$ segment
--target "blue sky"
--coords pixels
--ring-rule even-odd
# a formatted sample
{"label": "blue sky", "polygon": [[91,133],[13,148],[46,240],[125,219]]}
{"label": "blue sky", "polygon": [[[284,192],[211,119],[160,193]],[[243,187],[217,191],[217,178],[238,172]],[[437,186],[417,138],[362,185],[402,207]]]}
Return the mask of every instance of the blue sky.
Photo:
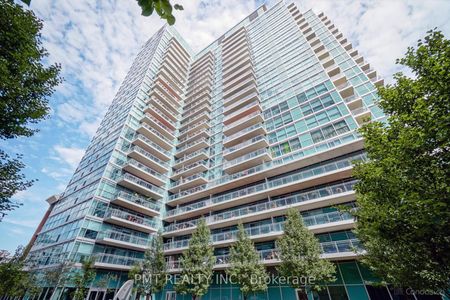
{"label": "blue sky", "polygon": [[[13,250],[20,244],[26,245],[47,208],[46,197],[63,191],[84,152],[100,121],[141,45],[164,24],[156,15],[148,18],[141,17],[139,8],[134,0],[100,1],[80,0],[74,1],[32,0],[31,7],[44,22],[43,38],[45,46],[50,53],[50,60],[62,64],[64,80],[50,100],[52,111],[51,116],[36,127],[41,130],[35,136],[2,143],[2,147],[11,153],[22,153],[27,166],[25,173],[29,179],[39,179],[31,188],[13,197],[23,203],[22,207],[6,216],[0,224],[0,249]],[[389,81],[393,73],[400,69],[393,63],[430,28],[439,27],[450,39],[450,2],[446,0],[413,1],[387,0],[370,1],[366,0],[304,0],[296,1],[301,11],[312,9],[317,13],[324,12],[380,74]],[[180,0],[185,10],[176,12],[177,22],[175,26],[196,52],[202,49],[260,5],[262,1],[244,1],[236,0],[218,1]]]}

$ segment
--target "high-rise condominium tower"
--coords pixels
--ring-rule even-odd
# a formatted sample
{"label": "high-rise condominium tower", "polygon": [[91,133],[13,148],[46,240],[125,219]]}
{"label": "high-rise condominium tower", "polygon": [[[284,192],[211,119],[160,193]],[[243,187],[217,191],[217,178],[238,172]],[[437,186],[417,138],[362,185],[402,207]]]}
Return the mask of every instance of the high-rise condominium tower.
{"label": "high-rise condominium tower", "polygon": [[[352,161],[366,159],[362,140],[356,130],[368,119],[383,120],[384,115],[374,103],[377,98],[375,85],[384,84],[377,74],[352,45],[324,14],[315,15],[311,10],[301,13],[295,5],[281,2],[268,9],[262,6],[196,55],[173,28],[164,27],[150,39],[139,53],[66,189],[57,200],[36,239],[28,257],[35,269],[44,270],[66,261],[73,261],[76,268],[83,258],[94,256],[97,278],[89,292],[89,299],[110,299],[125,280],[132,265],[142,259],[144,251],[157,231],[162,231],[169,273],[179,273],[179,257],[186,248],[200,218],[204,217],[211,230],[216,259],[215,269],[220,272],[227,268],[229,248],[236,236],[237,224],[242,222],[260,254],[261,261],[271,270],[279,263],[275,241],[282,234],[286,210],[294,207],[301,212],[304,222],[320,241],[323,258],[337,262],[337,280],[315,295],[317,299],[392,299],[387,289],[373,287],[367,283],[374,278],[357,260],[363,253],[353,233],[354,219],[348,214],[338,212],[335,206],[339,204],[354,206],[355,194],[353,190]],[[273,284],[265,293],[254,296],[259,299],[306,299],[304,295],[285,284]],[[202,299],[240,299],[239,286],[215,284]],[[55,298],[66,299],[74,287],[47,288],[43,291]],[[187,299],[191,296],[177,295],[169,284],[157,299]]]}

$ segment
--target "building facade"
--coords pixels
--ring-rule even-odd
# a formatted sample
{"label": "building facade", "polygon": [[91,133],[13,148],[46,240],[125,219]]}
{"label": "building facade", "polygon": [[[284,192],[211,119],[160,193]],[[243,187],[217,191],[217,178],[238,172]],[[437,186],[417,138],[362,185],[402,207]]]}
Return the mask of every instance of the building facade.
{"label": "building facade", "polygon": [[[179,259],[200,219],[204,218],[209,226],[216,257],[216,270],[219,275],[227,267],[230,244],[235,240],[238,223],[242,223],[253,241],[263,263],[270,271],[279,263],[275,240],[282,235],[286,209],[295,208],[301,212],[305,223],[320,241],[323,259],[331,260],[337,264],[337,280],[319,293],[304,295],[286,285],[272,283],[266,293],[255,295],[253,299],[398,299],[395,291],[371,285],[378,280],[357,261],[364,251],[352,231],[356,223],[351,215],[337,211],[336,205],[355,206],[354,180],[352,176],[352,161],[366,159],[362,139],[356,131],[368,119],[385,121],[385,117],[376,104],[376,87],[384,82],[352,45],[324,14],[316,14],[312,11],[300,12],[296,5],[280,2],[269,9],[262,6],[199,53],[194,54],[180,35],[171,27],[163,27],[147,42],[139,53],[66,189],[54,206],[36,238],[28,258],[36,269],[45,270],[68,260],[77,264],[86,257],[95,257],[96,281],[89,293],[89,299],[110,299],[125,280],[132,265],[139,261],[156,232],[162,231],[168,269],[171,274],[180,273]],[[241,299],[238,286],[214,283],[203,299]],[[67,299],[74,288],[48,287],[41,299]],[[170,283],[156,299],[190,299],[189,295],[176,295]]]}

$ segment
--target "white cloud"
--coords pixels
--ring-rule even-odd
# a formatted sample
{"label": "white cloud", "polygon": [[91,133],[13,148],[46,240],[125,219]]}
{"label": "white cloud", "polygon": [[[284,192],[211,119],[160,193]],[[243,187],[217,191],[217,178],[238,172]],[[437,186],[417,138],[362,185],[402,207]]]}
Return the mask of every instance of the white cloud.
{"label": "white cloud", "polygon": [[84,149],[76,148],[65,147],[60,145],[57,145],[53,147],[57,154],[59,159],[67,164],[73,169],[75,169],[84,154],[85,150]]}

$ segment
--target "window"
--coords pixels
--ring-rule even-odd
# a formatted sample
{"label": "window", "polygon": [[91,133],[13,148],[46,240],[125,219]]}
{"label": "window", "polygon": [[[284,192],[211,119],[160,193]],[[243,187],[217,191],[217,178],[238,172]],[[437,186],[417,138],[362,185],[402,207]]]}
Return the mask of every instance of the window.
{"label": "window", "polygon": [[165,293],[167,294],[166,295],[165,300],[176,300],[176,292],[174,291],[169,291]]}

